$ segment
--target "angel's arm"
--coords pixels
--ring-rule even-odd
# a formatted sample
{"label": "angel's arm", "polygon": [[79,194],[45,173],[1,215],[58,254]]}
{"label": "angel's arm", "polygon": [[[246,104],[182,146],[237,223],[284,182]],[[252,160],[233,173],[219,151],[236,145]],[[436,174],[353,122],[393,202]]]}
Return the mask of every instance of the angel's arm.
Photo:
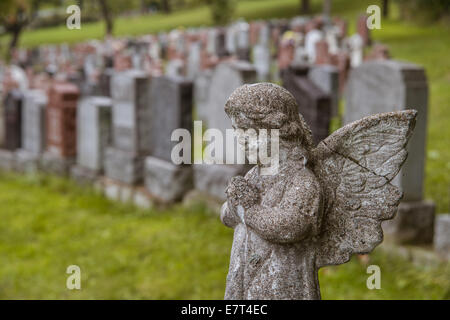
{"label": "angel's arm", "polygon": [[272,242],[283,243],[288,243],[297,242],[316,233],[317,221],[321,203],[321,196],[319,183],[312,173],[300,175],[294,178],[292,185],[286,190],[280,203],[274,207],[269,207],[258,204],[248,209],[245,215],[246,224],[256,232],[262,238]]}
{"label": "angel's arm", "polygon": [[229,209],[228,204],[226,201],[222,206],[221,210],[220,217],[221,220],[224,225],[230,228],[233,228],[240,222],[236,214]]}

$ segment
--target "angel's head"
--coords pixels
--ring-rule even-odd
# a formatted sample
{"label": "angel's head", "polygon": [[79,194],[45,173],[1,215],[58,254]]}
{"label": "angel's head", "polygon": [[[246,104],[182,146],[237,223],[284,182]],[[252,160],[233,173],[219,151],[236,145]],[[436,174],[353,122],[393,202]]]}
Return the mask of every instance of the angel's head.
{"label": "angel's head", "polygon": [[294,97],[285,89],[278,85],[270,83],[257,83],[255,84],[246,84],[236,89],[230,96],[225,105],[225,111],[230,118],[235,129],[253,129],[257,131],[261,129],[275,129],[279,130],[280,141],[292,141],[299,142],[308,151],[312,149],[313,145],[311,131],[301,115],[298,113],[298,106]]}

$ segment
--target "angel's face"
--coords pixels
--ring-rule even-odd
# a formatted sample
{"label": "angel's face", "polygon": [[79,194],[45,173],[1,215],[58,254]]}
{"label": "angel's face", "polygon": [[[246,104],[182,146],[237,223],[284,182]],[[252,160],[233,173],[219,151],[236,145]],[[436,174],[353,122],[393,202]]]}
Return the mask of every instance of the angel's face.
{"label": "angel's face", "polygon": [[271,158],[276,155],[273,153],[278,153],[278,143],[276,144],[276,148],[273,148],[272,139],[272,130],[262,129],[258,128],[254,121],[241,114],[240,116],[231,118],[232,123],[239,147],[244,151],[247,158],[251,164],[266,165],[271,164]]}

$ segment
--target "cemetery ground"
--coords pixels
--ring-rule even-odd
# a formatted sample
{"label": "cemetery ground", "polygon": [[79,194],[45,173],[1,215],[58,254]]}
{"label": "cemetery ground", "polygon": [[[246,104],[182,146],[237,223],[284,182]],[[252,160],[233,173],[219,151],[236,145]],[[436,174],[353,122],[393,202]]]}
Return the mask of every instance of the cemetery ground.
{"label": "cemetery ground", "polygon": [[[0,194],[1,212],[0,235],[0,299],[222,299],[225,288],[225,282],[232,239],[232,230],[222,226],[217,216],[200,204],[187,207],[177,206],[167,210],[145,210],[107,200],[90,188],[82,187],[64,178],[40,175],[21,175],[9,173],[0,173]],[[321,269],[320,282],[324,299],[450,299],[450,267],[444,264],[416,265],[377,248],[367,263],[361,263],[355,256],[349,264]],[[66,285],[66,268],[73,263],[81,268],[81,290],[67,290]],[[367,276],[366,269],[371,263],[381,267],[381,290],[369,290],[366,286]]]}

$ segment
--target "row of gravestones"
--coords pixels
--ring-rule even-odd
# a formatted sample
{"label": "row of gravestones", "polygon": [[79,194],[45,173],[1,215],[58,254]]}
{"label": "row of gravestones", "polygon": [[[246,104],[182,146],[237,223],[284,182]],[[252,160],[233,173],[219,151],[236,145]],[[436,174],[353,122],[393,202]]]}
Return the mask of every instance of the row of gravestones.
{"label": "row of gravestones", "polygon": [[[177,201],[194,188],[223,200],[229,178],[247,171],[248,165],[174,165],[171,160],[171,151],[176,142],[169,140],[174,129],[184,128],[192,132],[193,96],[195,97],[197,118],[204,121],[207,128],[216,128],[223,132],[232,127],[222,108],[231,92],[240,85],[257,81],[257,74],[253,65],[243,61],[220,63],[212,73],[211,78],[203,83],[203,87],[184,78],[172,76],[150,77],[142,71],[132,70],[112,73],[110,87],[111,97],[87,97],[77,102],[79,95],[77,87],[67,83],[53,83],[47,96],[41,92],[31,90],[23,94],[16,90],[9,91],[4,102],[4,148],[14,152],[0,151],[0,165],[8,169],[16,168],[23,171],[39,169],[60,173],[69,173],[78,180],[93,181],[110,197],[147,206],[153,200],[164,202]],[[431,243],[434,237],[437,251],[449,254],[449,215],[438,215],[435,222],[435,205],[423,199],[423,187],[427,114],[428,86],[423,68],[415,65],[389,60],[367,62],[352,70],[346,90],[346,109],[344,121],[348,123],[370,114],[413,108],[419,111],[416,129],[409,145],[409,158],[395,181],[405,193],[396,219],[384,225],[384,229],[402,243]],[[336,106],[339,86],[336,68],[328,65],[309,68],[305,66],[291,66],[282,74],[283,84],[297,100],[299,109],[311,127],[316,143],[328,136],[329,121]],[[137,187],[143,181],[146,187]]]}

